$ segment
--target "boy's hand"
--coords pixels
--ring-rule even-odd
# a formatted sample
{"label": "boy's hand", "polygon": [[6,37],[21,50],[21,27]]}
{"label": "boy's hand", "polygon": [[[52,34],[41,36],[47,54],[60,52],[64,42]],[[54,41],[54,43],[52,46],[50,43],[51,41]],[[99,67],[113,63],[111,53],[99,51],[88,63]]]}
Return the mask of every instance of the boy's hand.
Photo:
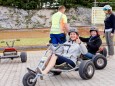
{"label": "boy's hand", "polygon": [[78,39],[76,41],[79,45],[81,42],[81,41],[78,36]]}

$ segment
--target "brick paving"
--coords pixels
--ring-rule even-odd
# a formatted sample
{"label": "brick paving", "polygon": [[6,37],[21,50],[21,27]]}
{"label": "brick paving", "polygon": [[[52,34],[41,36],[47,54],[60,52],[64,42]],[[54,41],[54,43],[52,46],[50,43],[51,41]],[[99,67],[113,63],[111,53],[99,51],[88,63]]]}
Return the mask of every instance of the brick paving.
{"label": "brick paving", "polygon": [[[62,73],[61,75],[57,76],[46,76],[45,75],[44,80],[42,80],[38,79],[37,82],[36,86],[115,86],[115,57],[111,58],[108,59],[108,64],[106,68],[102,70],[96,70],[95,73],[94,77],[92,79],[88,80],[82,80],[79,75],[79,73],[75,71],[67,73]],[[39,58],[44,51],[37,51],[31,52],[31,51],[27,53],[28,55],[28,61],[25,63],[21,63],[21,62],[20,58],[12,60],[8,59],[2,59],[0,65],[0,86],[23,86],[22,83],[22,79],[24,75],[27,71],[26,69],[27,67],[34,68],[35,68],[39,59]]]}

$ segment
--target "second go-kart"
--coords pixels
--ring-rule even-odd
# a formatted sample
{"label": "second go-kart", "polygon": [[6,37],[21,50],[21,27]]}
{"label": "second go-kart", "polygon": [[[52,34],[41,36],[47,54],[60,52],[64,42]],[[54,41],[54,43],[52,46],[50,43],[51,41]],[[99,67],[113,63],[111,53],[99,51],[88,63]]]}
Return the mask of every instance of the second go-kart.
{"label": "second go-kart", "polygon": [[[100,70],[105,68],[107,64],[107,57],[106,59],[107,53],[107,49],[104,47],[100,47],[102,48],[98,50],[96,54],[92,57],[92,60],[95,66],[95,68]],[[84,59],[87,60],[85,56],[83,55],[81,55],[81,57],[84,61]]]}
{"label": "second go-kart", "polygon": [[[91,79],[93,76],[95,72],[95,67],[92,61],[90,60],[81,60],[78,58],[77,57],[76,66],[74,68],[69,65],[70,64],[65,63],[59,66],[61,67],[58,67],[58,65],[55,65],[53,69],[50,70],[50,73],[53,73],[55,75],[59,75],[63,72],[65,72],[78,71],[81,78],[85,80]],[[46,51],[43,57],[42,56],[39,62],[38,61],[38,66],[33,70],[29,68],[27,68],[28,71],[24,76],[22,81],[24,86],[35,86],[36,83],[38,78],[42,78],[42,77],[38,71],[39,68],[43,70],[45,66],[45,65],[50,57],[51,57],[54,52],[55,51],[51,50],[52,45],[50,45]],[[67,45],[63,45],[65,44],[61,45],[62,46],[69,46]],[[56,50],[59,48],[57,47],[58,48],[54,50]]]}
{"label": "second go-kart", "polygon": [[21,62],[26,62],[27,60],[27,53],[25,52],[21,52],[20,56],[19,54],[18,56],[18,52],[16,48],[14,48],[14,45],[15,41],[21,41],[18,39],[12,39],[14,40],[2,41],[0,42],[2,43],[6,43],[7,47],[3,50],[3,54],[4,55],[0,56],[0,61],[1,59],[5,59],[9,58],[13,60],[15,58],[19,58],[20,57],[21,58]]}

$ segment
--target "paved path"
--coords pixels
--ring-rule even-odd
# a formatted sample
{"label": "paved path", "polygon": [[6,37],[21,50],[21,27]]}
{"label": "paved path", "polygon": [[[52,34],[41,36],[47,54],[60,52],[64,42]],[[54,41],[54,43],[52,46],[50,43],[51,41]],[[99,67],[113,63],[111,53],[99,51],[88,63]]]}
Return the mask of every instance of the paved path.
{"label": "paved path", "polygon": [[[106,68],[102,70],[96,70],[95,73],[94,77],[92,79],[88,80],[82,80],[79,75],[79,73],[74,71],[75,72],[63,73],[61,75],[57,76],[45,76],[44,80],[42,80],[38,79],[36,86],[115,86],[115,57],[108,59],[108,64]],[[21,63],[20,58],[12,60],[9,59],[1,60],[0,67],[0,86],[23,86],[22,83],[22,79],[24,75],[27,71],[26,68],[28,67],[32,68],[36,67],[37,63],[39,58],[43,52],[43,51],[38,51],[33,52],[28,52],[28,61],[25,63]]]}

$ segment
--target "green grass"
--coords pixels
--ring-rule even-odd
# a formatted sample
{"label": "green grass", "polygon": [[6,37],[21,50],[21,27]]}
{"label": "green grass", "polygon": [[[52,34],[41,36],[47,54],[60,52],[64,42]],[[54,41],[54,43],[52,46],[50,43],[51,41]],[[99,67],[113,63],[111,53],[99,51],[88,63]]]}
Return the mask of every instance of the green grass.
{"label": "green grass", "polygon": [[[46,45],[49,41],[49,37],[45,38],[20,38],[20,41],[16,41],[15,44],[15,46],[27,46],[30,45],[28,46],[37,45]],[[0,47],[6,46],[6,44],[4,43],[0,43]],[[8,43],[11,44],[11,42]],[[0,41],[2,41],[1,39]],[[5,39],[4,38],[4,40],[5,40]],[[7,39],[6,40],[7,42]]]}
{"label": "green grass", "polygon": [[[48,42],[49,44],[49,39],[51,38],[48,37],[44,37],[46,38],[20,38],[20,41],[16,41],[15,44],[15,46],[26,46],[39,45],[47,45]],[[7,45],[4,43],[0,43],[0,47],[3,47]],[[105,37],[104,39],[101,35],[101,38],[103,42],[104,44],[105,42]],[[84,37],[88,37],[90,36],[86,36]],[[6,41],[8,40],[10,39],[6,39]],[[114,40],[115,42],[115,37]],[[2,41],[1,39],[0,41]],[[5,40],[5,39],[4,38],[4,40]],[[10,42],[10,44],[11,44],[11,43]]]}

